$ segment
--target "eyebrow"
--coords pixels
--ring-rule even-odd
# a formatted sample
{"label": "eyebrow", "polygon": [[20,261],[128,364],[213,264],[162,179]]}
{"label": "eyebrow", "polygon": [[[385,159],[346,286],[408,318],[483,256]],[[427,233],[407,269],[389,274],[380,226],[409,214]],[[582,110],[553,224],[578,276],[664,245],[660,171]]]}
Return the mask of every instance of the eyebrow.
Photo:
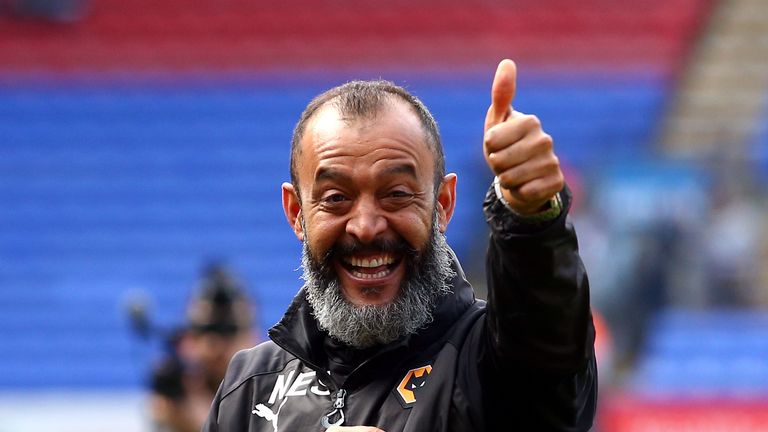
{"label": "eyebrow", "polygon": [[392,166],[384,170],[383,175],[400,174],[406,174],[410,176],[415,179],[418,177],[417,174],[416,169],[414,165],[409,163],[397,164],[399,165]]}
{"label": "eyebrow", "polygon": [[335,180],[348,181],[350,180],[350,176],[340,171],[329,168],[320,168],[317,172],[315,176],[315,182],[326,180]]}
{"label": "eyebrow", "polygon": [[[335,181],[351,181],[351,177],[347,174],[341,171],[331,168],[320,168],[315,175],[315,182],[318,182],[326,180]],[[410,163],[403,163],[386,168],[380,175],[405,174],[415,179],[418,178],[416,169],[414,165]]]}

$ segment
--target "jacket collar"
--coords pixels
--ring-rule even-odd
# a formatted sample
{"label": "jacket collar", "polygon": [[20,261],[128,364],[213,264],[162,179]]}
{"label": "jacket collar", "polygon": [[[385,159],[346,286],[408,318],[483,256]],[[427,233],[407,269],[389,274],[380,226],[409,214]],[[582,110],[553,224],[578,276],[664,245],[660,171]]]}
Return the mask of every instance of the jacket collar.
{"label": "jacket collar", "polygon": [[[276,344],[305,362],[317,368],[322,368],[324,353],[323,342],[325,337],[329,337],[326,332],[320,330],[313,316],[311,307],[306,300],[305,288],[303,287],[295,297],[281,320],[268,331],[269,336]],[[468,282],[455,254],[451,249],[452,267],[456,275],[451,281],[452,293],[444,297],[436,307],[434,321],[425,328],[414,334],[402,338],[381,349],[386,349],[393,345],[410,345],[415,348],[438,337],[450,328],[451,326],[475,300],[473,289]]]}

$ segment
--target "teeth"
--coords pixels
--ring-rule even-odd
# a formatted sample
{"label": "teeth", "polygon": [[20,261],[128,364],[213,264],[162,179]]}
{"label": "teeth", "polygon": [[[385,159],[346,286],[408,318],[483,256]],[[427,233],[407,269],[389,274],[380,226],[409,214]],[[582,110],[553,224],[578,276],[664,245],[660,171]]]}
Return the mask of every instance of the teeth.
{"label": "teeth", "polygon": [[389,270],[384,270],[373,274],[362,273],[360,272],[354,271],[352,272],[353,276],[354,276],[361,279],[371,279],[382,278],[386,276],[392,272]]}
{"label": "teeth", "polygon": [[356,267],[371,268],[378,267],[384,265],[388,265],[394,263],[395,259],[389,254],[385,254],[377,257],[366,258],[350,257],[346,257],[345,261],[349,264]]}

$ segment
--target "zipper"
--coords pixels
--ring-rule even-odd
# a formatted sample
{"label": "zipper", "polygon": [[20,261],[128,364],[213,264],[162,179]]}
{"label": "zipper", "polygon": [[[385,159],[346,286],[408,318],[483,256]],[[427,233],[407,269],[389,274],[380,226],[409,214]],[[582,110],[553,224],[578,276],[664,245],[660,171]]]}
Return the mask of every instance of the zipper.
{"label": "zipper", "polygon": [[347,391],[343,389],[339,389],[334,395],[333,410],[324,416],[321,420],[323,427],[328,428],[332,426],[339,426],[343,424],[345,420],[345,417],[343,409],[345,406],[345,399],[347,395]]}
{"label": "zipper", "polygon": [[[328,380],[328,385],[325,386],[332,390],[336,391],[332,393],[333,405],[332,403],[333,410],[326,414],[321,419],[321,423],[326,429],[332,426],[339,426],[343,424],[345,420],[345,415],[343,409],[346,403],[347,390],[341,389],[329,372],[327,372],[323,374]],[[290,350],[280,341],[272,339],[274,343],[285,351],[294,355],[302,362],[311,369],[315,371],[319,381],[321,373],[323,369],[295,354]],[[322,383],[325,384],[324,380]]]}
{"label": "zipper", "polygon": [[[333,410],[324,416],[321,420],[322,425],[327,429],[333,426],[338,426],[343,425],[345,418],[344,409],[346,402],[346,398],[348,394],[347,390],[335,386],[339,389],[333,394]],[[386,349],[367,359],[355,368],[348,376],[344,383],[345,386],[349,385],[350,378],[366,366],[385,354],[393,351],[399,348],[404,344],[401,343],[393,347]],[[332,379],[329,373],[327,378]]]}

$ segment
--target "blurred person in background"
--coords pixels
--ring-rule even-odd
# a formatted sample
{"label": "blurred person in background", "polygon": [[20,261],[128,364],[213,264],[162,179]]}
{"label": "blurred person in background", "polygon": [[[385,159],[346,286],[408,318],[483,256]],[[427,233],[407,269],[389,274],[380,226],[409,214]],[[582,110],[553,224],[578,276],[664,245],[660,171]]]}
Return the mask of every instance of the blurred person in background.
{"label": "blurred person in background", "polygon": [[[734,177],[728,174],[722,174],[712,193],[712,208],[709,214],[709,229],[705,231],[703,252],[707,286],[706,299],[709,306],[742,307],[752,307],[762,303],[760,272],[764,261],[765,216],[765,207],[761,195],[754,190],[747,176]],[[736,169],[731,172],[749,172],[744,169]]]}
{"label": "blurred person in background", "polygon": [[611,247],[609,228],[605,222],[606,218],[598,213],[590,201],[593,193],[590,189],[590,185],[576,168],[566,166],[563,170],[568,184],[574,195],[568,217],[579,235],[579,254],[589,271],[590,295],[594,325],[596,330],[595,348],[601,389],[612,384],[614,376],[614,346],[611,328],[601,312],[605,310],[615,311],[622,306],[616,298],[620,293],[615,292],[613,279],[617,278],[615,263],[611,255],[615,253]]}
{"label": "blurred person in background", "polygon": [[186,326],[170,336],[168,354],[153,371],[150,407],[153,426],[157,432],[196,432],[201,429],[216,391],[223,378],[229,361],[236,351],[253,346],[258,341],[253,326],[253,311],[243,288],[222,266],[214,265],[208,269],[199,288],[188,306]]}
{"label": "blurred person in background", "polygon": [[507,59],[499,64],[492,87],[492,103],[486,115],[484,143],[467,143],[484,152],[490,171],[497,176],[487,193],[483,208],[492,232],[487,257],[488,303],[477,300],[444,236],[456,202],[456,174],[445,174],[442,148],[436,124],[426,107],[406,90],[386,81],[354,81],[327,91],[310,102],[295,128],[291,154],[291,183],[283,183],[283,207],[289,224],[303,245],[302,265],[305,283],[281,321],[269,331],[270,341],[235,355],[212,406],[204,431],[381,431],[396,432],[512,430],[529,431],[588,431],[593,422],[598,391],[587,276],[577,252],[576,235],[566,219],[571,199],[550,139],[537,118],[512,109],[517,79],[516,65]]}

